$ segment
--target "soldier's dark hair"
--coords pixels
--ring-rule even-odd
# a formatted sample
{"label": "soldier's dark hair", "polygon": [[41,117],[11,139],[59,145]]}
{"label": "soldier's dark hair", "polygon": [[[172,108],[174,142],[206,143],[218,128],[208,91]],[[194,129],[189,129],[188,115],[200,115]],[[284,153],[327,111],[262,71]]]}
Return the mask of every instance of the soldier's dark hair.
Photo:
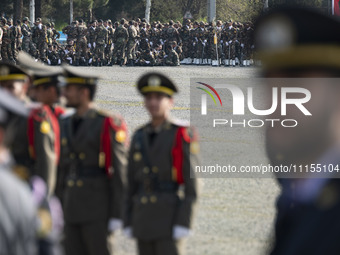
{"label": "soldier's dark hair", "polygon": [[83,19],[79,19],[78,21],[81,25],[83,23]]}
{"label": "soldier's dark hair", "polygon": [[129,22],[129,25],[133,25],[134,23],[133,19],[132,21],[131,19]]}
{"label": "soldier's dark hair", "polygon": [[96,86],[90,85],[83,85],[79,88],[82,89],[88,89],[89,91],[89,98],[92,102],[93,101],[95,96],[96,90]]}
{"label": "soldier's dark hair", "polygon": [[16,20],[16,22],[19,26],[21,23],[21,21],[20,20]]}

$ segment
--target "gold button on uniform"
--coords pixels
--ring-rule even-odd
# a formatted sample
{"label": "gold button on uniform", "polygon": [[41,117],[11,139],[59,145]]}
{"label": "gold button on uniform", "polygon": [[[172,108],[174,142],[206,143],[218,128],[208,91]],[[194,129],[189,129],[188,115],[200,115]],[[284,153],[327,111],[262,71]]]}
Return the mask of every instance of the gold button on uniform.
{"label": "gold button on uniform", "polygon": [[78,187],[82,187],[83,185],[83,181],[82,180],[78,180],[76,183]]}
{"label": "gold button on uniform", "polygon": [[144,167],[143,170],[144,173],[147,174],[149,173],[149,168],[148,167]]}
{"label": "gold button on uniform", "polygon": [[69,187],[73,187],[74,185],[74,181],[73,180],[69,180],[67,183],[67,184]]}
{"label": "gold button on uniform", "polygon": [[152,172],[154,173],[158,173],[158,167],[154,166],[153,168],[152,166]]}
{"label": "gold button on uniform", "polygon": [[146,204],[148,202],[148,198],[145,196],[144,195],[141,199],[141,203],[144,204]]}
{"label": "gold button on uniform", "polygon": [[140,161],[142,158],[142,156],[140,152],[135,152],[133,156],[133,160],[136,161]]}
{"label": "gold button on uniform", "polygon": [[64,147],[65,146],[67,145],[67,139],[66,138],[62,138],[61,143]]}
{"label": "gold button on uniform", "polygon": [[157,197],[153,195],[153,196],[150,197],[150,202],[152,203],[156,203],[157,201]]}
{"label": "gold button on uniform", "polygon": [[79,159],[84,160],[85,158],[85,153],[80,153],[79,155]]}

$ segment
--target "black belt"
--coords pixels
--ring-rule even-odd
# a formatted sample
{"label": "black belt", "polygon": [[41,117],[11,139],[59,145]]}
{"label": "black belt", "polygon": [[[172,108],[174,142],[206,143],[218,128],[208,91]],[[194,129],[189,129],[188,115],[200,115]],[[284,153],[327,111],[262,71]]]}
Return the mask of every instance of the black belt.
{"label": "black belt", "polygon": [[105,176],[106,174],[106,172],[104,168],[92,167],[79,167],[77,173],[77,177],[96,177]]}
{"label": "black belt", "polygon": [[144,193],[144,192],[148,193],[153,192],[177,192],[178,188],[178,183],[170,181],[164,181],[156,183],[152,181],[150,182],[150,186],[146,187],[144,184],[140,185],[140,191]]}

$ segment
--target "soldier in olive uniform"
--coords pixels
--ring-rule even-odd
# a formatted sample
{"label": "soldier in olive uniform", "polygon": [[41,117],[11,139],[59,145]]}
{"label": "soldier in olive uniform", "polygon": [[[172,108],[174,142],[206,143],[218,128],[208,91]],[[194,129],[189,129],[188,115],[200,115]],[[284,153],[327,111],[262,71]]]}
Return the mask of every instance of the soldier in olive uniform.
{"label": "soldier in olive uniform", "polygon": [[129,21],[129,25],[128,30],[129,35],[127,45],[127,54],[128,64],[126,65],[132,66],[134,65],[135,57],[136,59],[135,52],[136,42],[138,34],[136,29],[134,25],[134,21]]}
{"label": "soldier in olive uniform", "polygon": [[22,39],[21,24],[20,20],[17,20],[14,29],[14,33],[15,37],[13,46],[12,47],[13,57],[16,62],[17,60],[18,53],[22,48]]}
{"label": "soldier in olive uniform", "polygon": [[8,25],[7,24],[7,19],[3,18],[1,20],[1,27],[3,31],[2,41],[1,52],[2,60],[5,61],[9,61],[11,60],[9,55],[8,55],[10,48],[11,41],[10,38],[10,29]]}
{"label": "soldier in olive uniform", "polygon": [[98,20],[98,26],[97,26],[95,31],[96,39],[96,48],[95,52],[94,65],[100,66],[105,65],[105,59],[104,54],[105,46],[107,45],[108,41],[108,31],[103,25],[103,20]]}
{"label": "soldier in olive uniform", "polygon": [[[174,42],[178,43],[179,41],[179,33],[177,29],[173,26],[174,22],[171,20],[170,19],[169,26],[166,31],[166,42],[165,46],[167,49],[167,46],[172,44]],[[165,52],[168,53],[170,52]]]}
{"label": "soldier in olive uniform", "polygon": [[21,31],[23,35],[22,46],[23,51],[24,51],[31,54],[31,55],[36,52],[35,47],[32,41],[32,30],[29,23],[30,21],[27,16],[24,18],[23,19],[23,23],[21,27]]}
{"label": "soldier in olive uniform", "polygon": [[168,55],[165,59],[165,65],[170,66],[179,66],[180,64],[178,53],[173,49],[172,45],[168,45]]}
{"label": "soldier in olive uniform", "polygon": [[39,52],[39,57],[42,62],[46,61],[46,57],[47,41],[47,28],[46,26],[42,24],[42,22],[41,18],[37,18],[36,23],[36,30],[35,30],[37,45],[37,49]]}
{"label": "soldier in olive uniform", "polygon": [[237,28],[233,26],[233,24],[232,20],[229,20],[224,28],[222,32],[222,39],[224,43],[224,52],[226,60],[225,61],[225,66],[235,66],[236,62],[235,60],[236,56],[236,48],[238,32]]}
{"label": "soldier in olive uniform", "polygon": [[169,114],[173,104],[173,94],[177,92],[175,85],[166,77],[157,73],[150,73],[143,76],[138,82],[138,90],[144,97],[145,105],[151,117],[151,121],[136,131],[133,137],[130,149],[128,163],[128,188],[125,217],[125,234],[137,238],[139,255],[173,255],[180,254],[182,239],[189,235],[192,221],[194,207],[197,196],[196,180],[193,175],[193,170],[198,161],[198,154],[199,148],[197,140],[197,135],[192,128],[183,125],[171,120]]}
{"label": "soldier in olive uniform", "polygon": [[58,44],[57,40],[60,38],[60,34],[55,28],[55,23],[53,22],[51,22],[52,36],[52,40],[53,44]]}
{"label": "soldier in olive uniform", "polygon": [[81,19],[78,21],[79,23],[76,29],[77,33],[76,55],[75,61],[75,65],[78,66],[79,64],[80,58],[84,58],[84,60],[86,56],[87,44],[87,37],[86,39],[87,32],[87,28],[84,23],[82,19]]}
{"label": "soldier in olive uniform", "polygon": [[191,60],[189,52],[190,52],[191,45],[192,43],[190,39],[190,20],[186,20],[185,24],[182,26],[179,32],[182,43],[183,55],[183,59],[181,63],[184,64],[190,64],[192,60]]}
{"label": "soldier in olive uniform", "polygon": [[112,25],[112,21],[110,20],[107,21],[108,38],[108,42],[106,47],[105,48],[105,54],[106,60],[108,64],[108,66],[112,66],[113,65],[112,60],[113,46],[114,48],[113,42],[113,38],[115,30]]}
{"label": "soldier in olive uniform", "polygon": [[124,64],[125,60],[125,56],[126,44],[128,40],[129,36],[128,30],[124,27],[125,23],[126,23],[125,19],[120,20],[120,24],[115,31],[114,36],[114,43],[115,45],[113,55],[113,61],[114,65],[116,63],[122,66]]}
{"label": "soldier in olive uniform", "polygon": [[9,33],[10,43],[8,47],[8,57],[12,63],[15,63],[15,59],[13,53],[13,49],[15,49],[15,45],[16,33],[15,26],[13,26],[13,20],[14,19],[10,18],[7,20],[7,24],[9,28]]}
{"label": "soldier in olive uniform", "polygon": [[96,46],[96,31],[95,33],[96,27],[96,21],[91,21],[90,23],[90,27],[88,29],[87,39],[88,41],[88,46],[92,52],[93,53]]}
{"label": "soldier in olive uniform", "polygon": [[76,21],[74,21],[71,23],[72,24],[67,26],[62,29],[62,32],[67,35],[67,44],[69,45],[71,41],[73,42],[72,45],[76,43],[77,35],[77,30],[78,22]]}
{"label": "soldier in olive uniform", "polygon": [[65,219],[65,246],[67,255],[81,255],[85,254],[94,255],[108,255],[107,240],[107,234],[121,227],[122,201],[126,160],[127,127],[123,119],[117,115],[112,115],[99,111],[92,106],[97,84],[97,77],[90,74],[86,75],[70,67],[64,67],[64,73],[66,86],[64,93],[69,107],[75,108],[75,114],[67,116],[61,120],[61,136],[60,187],[62,196]]}

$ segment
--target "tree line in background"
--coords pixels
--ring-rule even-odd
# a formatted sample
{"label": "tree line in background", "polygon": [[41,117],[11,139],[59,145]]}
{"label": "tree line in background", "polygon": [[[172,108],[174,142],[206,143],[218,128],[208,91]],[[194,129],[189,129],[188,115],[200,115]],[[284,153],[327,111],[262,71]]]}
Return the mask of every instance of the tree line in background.
{"label": "tree line in background", "polygon": [[[123,17],[129,19],[143,18],[145,10],[145,0],[73,0],[74,7],[74,11],[73,15],[75,19],[81,18],[87,21],[94,19],[110,19],[114,21],[118,20]],[[152,0],[150,21],[156,21],[167,22],[171,19],[177,21],[182,21],[186,11],[190,11],[194,19],[199,21],[207,19],[207,0]],[[265,0],[216,0],[217,11],[216,18],[224,21],[230,19],[236,20],[241,22],[252,21],[263,9]],[[35,0],[35,17],[41,17],[44,22],[54,21],[58,29],[69,23],[69,12],[70,8],[69,4],[69,0]],[[26,16],[29,16],[29,0],[1,0],[0,11],[2,15],[16,19],[21,19]],[[295,3],[299,2],[303,5],[326,9],[329,5],[330,0],[268,0],[269,6],[275,6],[289,2]]]}

